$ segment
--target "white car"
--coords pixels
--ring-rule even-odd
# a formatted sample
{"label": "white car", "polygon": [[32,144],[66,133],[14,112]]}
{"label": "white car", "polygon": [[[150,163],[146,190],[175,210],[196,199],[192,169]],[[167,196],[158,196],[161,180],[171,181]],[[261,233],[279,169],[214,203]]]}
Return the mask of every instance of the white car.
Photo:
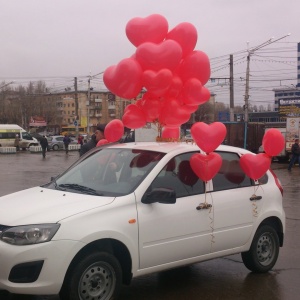
{"label": "white car", "polygon": [[243,149],[222,145],[215,151],[222,156],[223,164],[218,174],[206,183],[200,180],[191,169],[189,160],[192,155],[201,152],[197,146],[185,143],[128,143],[97,147],[87,153],[64,173],[48,184],[1,197],[0,202],[0,289],[19,294],[60,294],[62,299],[109,299],[117,297],[121,284],[129,284],[132,278],[151,273],[234,254],[241,253],[244,264],[251,271],[260,273],[269,271],[276,264],[280,248],[283,244],[285,228],[285,215],[282,204],[282,187],[274,173],[270,170],[259,181],[253,181],[243,173],[239,165],[240,156],[249,152]]}

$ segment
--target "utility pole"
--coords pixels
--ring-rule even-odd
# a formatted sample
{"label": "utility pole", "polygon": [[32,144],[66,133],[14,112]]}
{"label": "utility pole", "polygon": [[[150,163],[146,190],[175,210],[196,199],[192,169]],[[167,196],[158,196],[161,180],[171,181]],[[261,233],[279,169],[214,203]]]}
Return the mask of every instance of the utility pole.
{"label": "utility pole", "polygon": [[265,42],[251,49],[247,49],[248,53],[247,58],[246,77],[245,93],[244,98],[245,103],[244,108],[245,112],[244,117],[244,122],[245,127],[244,134],[244,147],[246,150],[247,146],[247,133],[249,117],[249,88],[250,68],[250,61],[251,55],[255,53],[255,51],[256,51],[262,48],[278,41],[288,36],[290,36],[290,33],[286,35],[275,40],[272,39],[274,38],[271,38]]}
{"label": "utility pole", "polygon": [[[230,121],[234,121],[234,87],[233,82],[234,84],[233,75],[233,56],[231,53],[230,58],[230,77],[228,78],[223,77],[221,78],[211,78],[211,80],[229,80],[230,88],[230,106],[229,104],[230,110]],[[216,108],[215,102],[217,101],[214,101],[214,120],[216,120],[215,111],[215,106]]]}
{"label": "utility pole", "polygon": [[76,129],[76,137],[78,138],[79,131],[78,128],[79,123],[78,125],[79,120],[78,115],[78,99],[77,82],[77,77],[74,78],[74,82],[75,98],[75,119],[74,121]]}
{"label": "utility pole", "polygon": [[234,88],[233,83],[234,85],[233,74],[233,56],[231,53],[230,58],[230,121],[233,122],[234,120]]}
{"label": "utility pole", "polygon": [[249,99],[249,86],[250,68],[250,54],[248,51],[247,60],[246,75],[246,79],[245,92],[244,99],[245,103],[244,108],[245,112],[244,117],[244,122],[248,122],[248,115],[249,109],[248,111]]}
{"label": "utility pole", "polygon": [[74,119],[78,120],[78,97],[77,82],[77,77],[74,77],[74,82],[75,98],[75,114],[76,118]]}
{"label": "utility pole", "polygon": [[88,83],[88,94],[87,99],[88,97],[87,102],[87,133],[89,136],[90,130],[90,124],[89,126],[90,120],[90,82],[91,76],[89,76]]}
{"label": "utility pole", "polygon": [[245,112],[244,121],[247,123],[249,120],[249,88],[250,68],[250,58],[253,53],[254,55],[254,52],[262,48],[278,41],[288,36],[290,36],[290,34],[288,34],[284,36],[275,40],[272,39],[274,38],[271,38],[265,42],[249,50],[250,49],[247,49],[248,53],[247,58],[246,77],[245,93],[244,98],[245,104],[244,109],[245,107]]}

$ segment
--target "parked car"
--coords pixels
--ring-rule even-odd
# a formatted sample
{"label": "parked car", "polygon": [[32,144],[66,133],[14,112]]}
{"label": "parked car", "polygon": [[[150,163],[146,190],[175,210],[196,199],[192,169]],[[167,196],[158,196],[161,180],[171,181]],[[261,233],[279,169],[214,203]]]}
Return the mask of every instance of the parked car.
{"label": "parked car", "polygon": [[[63,140],[64,136],[58,135],[60,136],[51,136],[47,137],[48,141],[48,150],[59,150],[64,149],[64,145]],[[75,138],[71,137],[70,136],[71,142],[70,144],[77,144],[77,140]]]}
{"label": "parked car", "polygon": [[65,172],[47,184],[22,191],[22,200],[19,192],[0,197],[0,289],[7,290],[12,293],[31,294],[60,294],[61,299],[116,299],[122,283],[129,284],[132,278],[151,273],[234,254],[241,253],[243,262],[249,270],[259,273],[269,272],[276,263],[285,234],[285,215],[282,204],[282,188],[276,175],[270,170],[256,182],[244,174],[239,165],[239,158],[250,151],[221,144],[216,151],[223,159],[222,167],[215,177],[207,182],[200,180],[192,170],[189,161],[192,155],[200,152],[198,147],[189,143],[143,143],[112,144],[96,147],[84,155]]}
{"label": "parked car", "polygon": [[192,130],[188,129],[185,131],[185,133],[183,137],[183,141],[189,142],[193,142],[194,141],[192,135],[191,136],[191,131]]}

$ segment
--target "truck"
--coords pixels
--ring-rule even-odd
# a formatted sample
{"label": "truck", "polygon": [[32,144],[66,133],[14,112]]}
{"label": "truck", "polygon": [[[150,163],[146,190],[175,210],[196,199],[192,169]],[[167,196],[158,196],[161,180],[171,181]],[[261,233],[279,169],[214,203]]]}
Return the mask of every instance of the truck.
{"label": "truck", "polygon": [[[225,138],[223,144],[247,149],[257,154],[260,146],[261,146],[263,137],[265,130],[265,123],[257,123],[231,122],[223,122],[227,129],[227,133]],[[135,129],[135,142],[156,141],[158,134],[158,129],[156,124],[151,123],[147,123],[143,128]],[[193,139],[191,135],[190,129],[185,129],[184,133],[182,133],[182,141],[193,142]],[[245,136],[247,137],[245,140]]]}
{"label": "truck", "polygon": [[140,128],[134,130],[134,140],[135,142],[139,142],[156,141],[158,134],[158,129],[156,124],[152,123],[148,122],[150,123],[146,123],[146,125]]}
{"label": "truck", "polygon": [[295,141],[295,139],[299,139],[299,131],[300,121],[300,117],[288,117],[286,120],[286,125],[285,144],[285,148],[287,152],[291,153],[291,148]]}
{"label": "truck", "polygon": [[253,122],[223,122],[227,129],[227,133],[223,143],[227,145],[234,146],[247,149],[254,153],[258,153],[260,147],[262,143],[262,141],[265,131],[265,123]]}

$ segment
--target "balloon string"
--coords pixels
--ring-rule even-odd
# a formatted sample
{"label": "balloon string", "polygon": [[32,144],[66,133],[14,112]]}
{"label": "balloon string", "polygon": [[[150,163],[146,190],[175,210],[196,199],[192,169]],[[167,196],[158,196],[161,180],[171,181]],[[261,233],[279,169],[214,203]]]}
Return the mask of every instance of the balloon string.
{"label": "balloon string", "polygon": [[211,208],[210,206],[209,215],[210,222],[211,234],[211,247],[210,251],[212,254],[213,248],[213,244],[215,243],[214,228],[214,217],[213,202],[213,198],[211,198],[212,204]]}
{"label": "balloon string", "polygon": [[[212,252],[213,248],[213,244],[215,243],[214,228],[214,216],[213,203],[213,199],[211,196],[212,205],[210,207],[208,216],[210,221],[210,224],[209,224],[211,231],[211,247],[210,251]],[[207,180],[205,183],[205,200],[204,204],[207,205]]]}
{"label": "balloon string", "polygon": [[[255,219],[258,215],[258,208],[255,200],[253,200],[252,203],[252,212],[254,218],[255,216]],[[259,184],[258,186],[254,186],[254,195],[256,195],[256,191],[258,190]]]}
{"label": "balloon string", "polygon": [[252,209],[253,217],[257,218],[256,217],[258,216],[258,212],[257,208],[256,201],[252,201]]}
{"label": "balloon string", "polygon": [[204,202],[206,205],[207,201],[207,182],[205,182],[205,202]]}

